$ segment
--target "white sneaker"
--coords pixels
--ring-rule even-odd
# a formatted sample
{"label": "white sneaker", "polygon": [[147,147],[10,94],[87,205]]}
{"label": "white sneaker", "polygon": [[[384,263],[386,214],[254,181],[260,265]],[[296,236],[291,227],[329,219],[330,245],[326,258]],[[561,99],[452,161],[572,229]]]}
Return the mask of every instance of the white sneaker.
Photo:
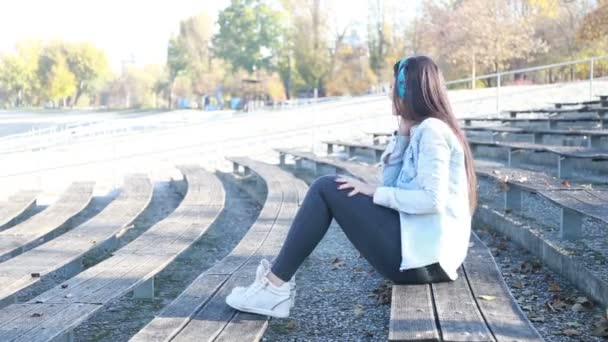
{"label": "white sneaker", "polygon": [[[289,316],[290,306],[290,285],[286,283],[279,287],[272,284],[266,277],[267,271],[263,276],[258,278],[256,273],[256,278],[254,282],[244,290],[231,291],[233,292],[226,297],[226,304],[240,311],[260,314],[280,318],[284,318]],[[270,264],[263,261],[260,266],[264,267]]]}
{"label": "white sneaker", "polygon": [[[270,270],[270,263],[267,259],[262,259],[259,266],[257,267],[256,274],[256,281],[261,280]],[[295,305],[296,289],[295,274],[288,283],[290,286],[290,308],[293,308]],[[237,286],[232,291],[234,294],[241,293],[247,289],[247,287]]]}

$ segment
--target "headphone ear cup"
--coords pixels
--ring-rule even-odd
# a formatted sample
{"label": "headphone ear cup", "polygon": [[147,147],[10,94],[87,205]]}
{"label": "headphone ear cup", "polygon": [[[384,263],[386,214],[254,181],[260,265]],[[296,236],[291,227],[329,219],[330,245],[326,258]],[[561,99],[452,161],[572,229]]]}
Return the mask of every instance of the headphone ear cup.
{"label": "headphone ear cup", "polygon": [[407,79],[407,57],[399,62],[398,63],[398,71],[396,75],[396,82],[397,84],[399,97],[403,99],[406,97],[407,93],[406,81]]}

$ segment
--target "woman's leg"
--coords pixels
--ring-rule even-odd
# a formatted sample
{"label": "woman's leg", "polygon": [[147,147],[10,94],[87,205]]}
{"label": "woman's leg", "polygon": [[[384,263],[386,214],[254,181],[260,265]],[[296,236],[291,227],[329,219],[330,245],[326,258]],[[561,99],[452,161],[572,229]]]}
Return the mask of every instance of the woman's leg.
{"label": "woman's leg", "polygon": [[433,271],[429,272],[428,267],[400,272],[399,268],[401,260],[400,235],[400,219],[397,211],[374,204],[371,197],[359,194],[352,197],[347,196],[348,190],[337,190],[336,176],[324,176],[317,179],[311,186],[293,222],[285,242],[271,269],[272,273],[284,281],[288,281],[325,235],[334,217],[348,238],[365,258],[383,275],[398,283],[423,283],[440,281]]}

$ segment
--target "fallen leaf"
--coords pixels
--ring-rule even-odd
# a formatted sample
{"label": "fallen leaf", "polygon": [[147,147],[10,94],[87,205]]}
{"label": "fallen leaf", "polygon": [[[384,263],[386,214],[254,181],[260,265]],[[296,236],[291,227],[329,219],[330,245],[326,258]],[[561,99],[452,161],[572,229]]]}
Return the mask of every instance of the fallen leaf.
{"label": "fallen leaf", "polygon": [[533,322],[544,322],[545,320],[546,319],[542,316],[534,316],[529,319]]}
{"label": "fallen leaf", "polygon": [[562,182],[562,185],[566,187],[570,187],[570,184],[568,180],[564,179]]}
{"label": "fallen leaf", "polygon": [[286,328],[290,330],[292,330],[296,328],[296,321],[294,320],[289,320],[285,325]]}
{"label": "fallen leaf", "polygon": [[495,296],[485,295],[482,295],[478,296],[478,298],[489,301],[495,300],[496,298]]}
{"label": "fallen leaf", "polygon": [[42,317],[43,314],[39,313],[35,313],[31,314],[31,317]]}
{"label": "fallen leaf", "polygon": [[354,313],[355,317],[359,317],[363,315],[364,311],[363,305],[357,304],[354,309]]}
{"label": "fallen leaf", "polygon": [[557,283],[552,283],[548,290],[550,292],[561,292],[561,289]]}
{"label": "fallen leaf", "polygon": [[600,327],[596,327],[592,332],[591,335],[601,337],[608,337],[608,327],[604,326],[598,326]]}
{"label": "fallen leaf", "polygon": [[587,309],[580,304],[581,303],[577,303],[573,305],[571,309],[576,312],[580,312],[585,310]]}
{"label": "fallen leaf", "polygon": [[31,273],[31,277],[34,278],[40,278],[40,273],[36,272],[35,273]]}
{"label": "fallen leaf", "polygon": [[565,335],[568,336],[578,336],[582,334],[578,331],[579,330],[574,329],[565,329],[561,332]]}
{"label": "fallen leaf", "polygon": [[331,261],[332,267],[333,270],[337,269],[343,266],[345,262],[337,257],[336,257]]}

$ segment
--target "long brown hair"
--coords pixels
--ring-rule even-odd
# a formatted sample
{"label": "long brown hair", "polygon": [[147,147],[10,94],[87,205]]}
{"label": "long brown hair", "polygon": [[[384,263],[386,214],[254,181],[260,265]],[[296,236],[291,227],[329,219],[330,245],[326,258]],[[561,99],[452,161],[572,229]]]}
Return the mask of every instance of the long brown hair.
{"label": "long brown hair", "polygon": [[477,181],[474,166],[472,153],[465,134],[461,129],[454,114],[448,98],[447,92],[442,74],[437,66],[431,58],[426,56],[416,56],[407,58],[406,85],[407,92],[404,98],[400,98],[397,86],[393,87],[393,103],[395,114],[400,116],[404,119],[419,123],[432,116],[444,122],[449,126],[460,142],[464,152],[466,173],[468,182],[469,206],[472,215],[477,205]]}

